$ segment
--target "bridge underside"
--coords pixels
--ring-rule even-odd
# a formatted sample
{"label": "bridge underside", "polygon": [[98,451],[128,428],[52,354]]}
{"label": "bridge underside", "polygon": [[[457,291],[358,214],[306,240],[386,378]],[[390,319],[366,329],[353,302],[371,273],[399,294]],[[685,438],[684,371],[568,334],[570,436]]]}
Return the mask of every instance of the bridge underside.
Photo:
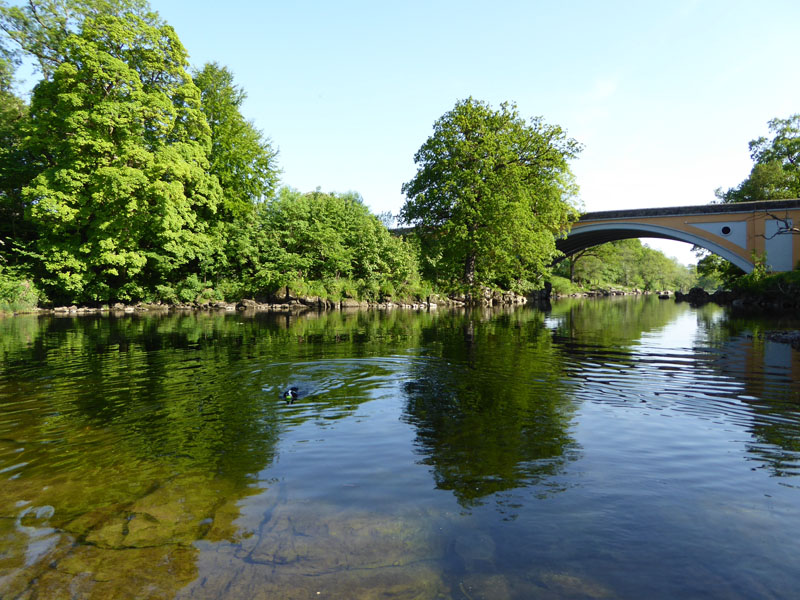
{"label": "bridge underside", "polygon": [[625,222],[614,222],[610,223],[597,223],[585,225],[576,225],[568,237],[558,240],[556,246],[568,257],[587,248],[618,240],[634,238],[654,238],[667,239],[684,242],[702,247],[722,257],[736,265],[747,273],[751,272],[754,267],[753,263],[731,250],[697,235],[673,228],[650,224]]}
{"label": "bridge underside", "polygon": [[570,256],[587,248],[614,241],[643,237],[670,239],[674,240],[675,238],[667,235],[654,233],[648,234],[645,236],[638,232],[633,232],[628,229],[611,229],[606,231],[590,233],[590,232],[571,235],[568,238],[557,241],[557,246],[566,256]]}

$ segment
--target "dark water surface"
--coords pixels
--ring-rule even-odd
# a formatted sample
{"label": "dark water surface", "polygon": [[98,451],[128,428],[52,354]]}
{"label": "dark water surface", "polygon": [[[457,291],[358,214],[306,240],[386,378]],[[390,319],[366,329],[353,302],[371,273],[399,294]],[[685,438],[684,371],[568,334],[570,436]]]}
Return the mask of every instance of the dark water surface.
{"label": "dark water surface", "polygon": [[[718,307],[695,309],[669,301],[626,299],[557,303],[549,313],[526,308],[508,312],[359,312],[285,317],[241,314],[58,318],[19,317],[0,321],[0,598],[404,599],[651,598],[793,598],[800,591],[800,352],[758,336],[762,330],[800,325],[736,319]],[[281,396],[288,387],[297,386],[300,398],[290,405]]]}

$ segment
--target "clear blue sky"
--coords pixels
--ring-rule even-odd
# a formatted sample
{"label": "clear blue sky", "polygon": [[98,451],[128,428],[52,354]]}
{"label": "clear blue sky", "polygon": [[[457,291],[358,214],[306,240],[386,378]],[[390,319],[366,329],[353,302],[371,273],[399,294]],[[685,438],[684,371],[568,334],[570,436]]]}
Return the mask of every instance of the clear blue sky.
{"label": "clear blue sky", "polygon": [[[496,105],[506,100],[515,102],[522,116],[542,115],[547,122],[561,125],[586,148],[573,166],[586,210],[702,204],[713,200],[715,188],[736,186],[751,170],[747,141],[767,133],[767,120],[799,112],[800,2],[796,0],[644,1],[415,1],[265,1],[151,0],[153,6],[176,30],[196,67],[210,60],[228,66],[249,96],[243,111],[278,147],[283,183],[302,190],[359,191],[374,212],[398,212],[404,200],[399,188],[415,174],[414,153],[430,134],[435,120],[469,95]],[[692,258],[687,245],[676,244],[664,250],[684,262]]]}

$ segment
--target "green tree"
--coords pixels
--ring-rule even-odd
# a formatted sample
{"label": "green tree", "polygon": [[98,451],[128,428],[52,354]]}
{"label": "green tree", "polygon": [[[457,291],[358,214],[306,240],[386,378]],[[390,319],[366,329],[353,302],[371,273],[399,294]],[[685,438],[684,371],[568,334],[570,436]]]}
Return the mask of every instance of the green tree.
{"label": "green tree", "polygon": [[220,183],[222,194],[214,236],[217,240],[211,268],[214,287],[231,292],[231,286],[237,287],[244,276],[241,265],[246,264],[248,254],[254,252],[251,236],[257,233],[251,228],[257,217],[257,206],[274,196],[279,176],[276,160],[277,152],[259,130],[241,114],[241,107],[246,97],[245,92],[234,83],[233,73],[215,63],[209,63],[194,74],[194,82],[200,90],[202,110],[211,129],[211,147],[209,155],[209,171]]}
{"label": "green tree", "polygon": [[255,204],[273,196],[278,183],[279,171],[276,164],[277,151],[273,149],[270,141],[249,121],[244,118],[240,111],[247,94],[242,89],[234,84],[233,75],[227,68],[214,63],[208,63],[194,75],[194,82],[201,92],[202,109],[211,130],[210,172],[217,176],[223,191],[221,211],[227,220],[242,216],[249,217]]}
{"label": "green tree", "polygon": [[[11,91],[14,81],[15,71],[18,61],[16,54],[9,48],[3,38],[0,36],[0,91],[7,92]],[[0,31],[2,24],[2,12],[0,12]],[[0,11],[4,6],[0,4]]]}
{"label": "green tree", "polygon": [[564,259],[559,265],[561,268],[556,269],[557,272],[567,277],[571,283],[575,283],[575,269],[578,264],[583,265],[583,260],[588,259],[597,258],[598,256],[597,246],[589,248],[586,248]]}
{"label": "green tree", "polygon": [[13,258],[11,253],[13,243],[22,243],[31,235],[24,223],[24,204],[22,198],[22,189],[31,176],[31,164],[30,157],[22,147],[23,135],[23,126],[27,120],[28,108],[25,102],[15,94],[13,89],[14,69],[14,62],[11,56],[0,51],[0,254],[6,262]]}
{"label": "green tree", "polygon": [[698,257],[697,270],[701,287],[714,289],[722,287],[727,288],[732,287],[736,280],[746,274],[742,269],[718,255],[710,253],[702,248],[696,247],[694,251]]}
{"label": "green tree", "polygon": [[239,221],[233,240],[237,250],[233,254],[237,269],[242,273],[243,294],[271,295],[287,285],[308,295],[324,295],[335,298],[345,295],[360,296],[365,299],[376,300],[383,296],[418,292],[421,285],[417,268],[416,253],[409,243],[391,235],[377,216],[371,214],[358,193],[330,194],[317,191],[305,194],[290,188],[282,188],[275,199],[257,206],[254,220]]}
{"label": "green tree", "polygon": [[785,119],[776,118],[769,121],[768,126],[773,137],[760,137],[750,142],[749,146],[754,165],[749,176],[739,186],[723,191],[719,188],[715,194],[724,203],[795,198],[800,197],[800,113]]}
{"label": "green tree", "polygon": [[45,166],[21,194],[30,207],[30,218],[39,230],[36,257],[43,286],[54,299],[70,301],[132,300],[148,296],[148,290],[193,271],[209,270],[213,244],[209,233],[221,196],[216,178],[208,174],[210,131],[200,107],[200,93],[186,71],[186,52],[171,27],[157,23],[152,13],[145,18],[133,11],[84,17],[78,33],[69,33],[59,43],[59,54],[43,63],[49,76],[34,88],[26,148]]}
{"label": "green tree", "polygon": [[157,14],[152,11],[147,0],[29,0],[22,6],[9,6],[5,1],[0,0],[0,28],[10,40],[17,45],[18,49],[34,60],[45,79],[51,79],[58,68],[66,60],[65,47],[70,36],[80,32],[86,19],[106,15],[120,15],[125,14],[138,16],[148,24],[157,27],[163,25]]}
{"label": "green tree", "polygon": [[485,103],[469,98],[459,102],[434,124],[434,134],[423,144],[414,157],[419,169],[413,179],[401,188],[408,198],[401,212],[402,221],[417,226],[422,242],[423,256],[429,266],[434,266],[445,284],[460,284],[469,289],[477,285],[497,284],[510,286],[524,276],[532,278],[548,272],[551,261],[556,256],[555,237],[565,231],[578,214],[571,203],[577,190],[567,162],[580,152],[580,146],[559,127],[547,124],[537,117],[527,122],[519,116],[515,106],[504,102],[497,111]]}

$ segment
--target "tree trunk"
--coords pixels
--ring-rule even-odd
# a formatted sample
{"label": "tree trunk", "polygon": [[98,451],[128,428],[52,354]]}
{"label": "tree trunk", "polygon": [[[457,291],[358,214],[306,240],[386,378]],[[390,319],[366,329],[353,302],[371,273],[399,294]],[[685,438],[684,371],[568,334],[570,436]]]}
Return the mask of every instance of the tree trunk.
{"label": "tree trunk", "polygon": [[475,234],[476,226],[472,224],[468,226],[467,245],[467,252],[464,269],[464,284],[469,288],[473,288],[475,281],[476,259],[476,251]]}
{"label": "tree trunk", "polygon": [[473,287],[475,280],[476,256],[474,251],[470,251],[467,256],[465,261],[464,282],[468,287]]}

